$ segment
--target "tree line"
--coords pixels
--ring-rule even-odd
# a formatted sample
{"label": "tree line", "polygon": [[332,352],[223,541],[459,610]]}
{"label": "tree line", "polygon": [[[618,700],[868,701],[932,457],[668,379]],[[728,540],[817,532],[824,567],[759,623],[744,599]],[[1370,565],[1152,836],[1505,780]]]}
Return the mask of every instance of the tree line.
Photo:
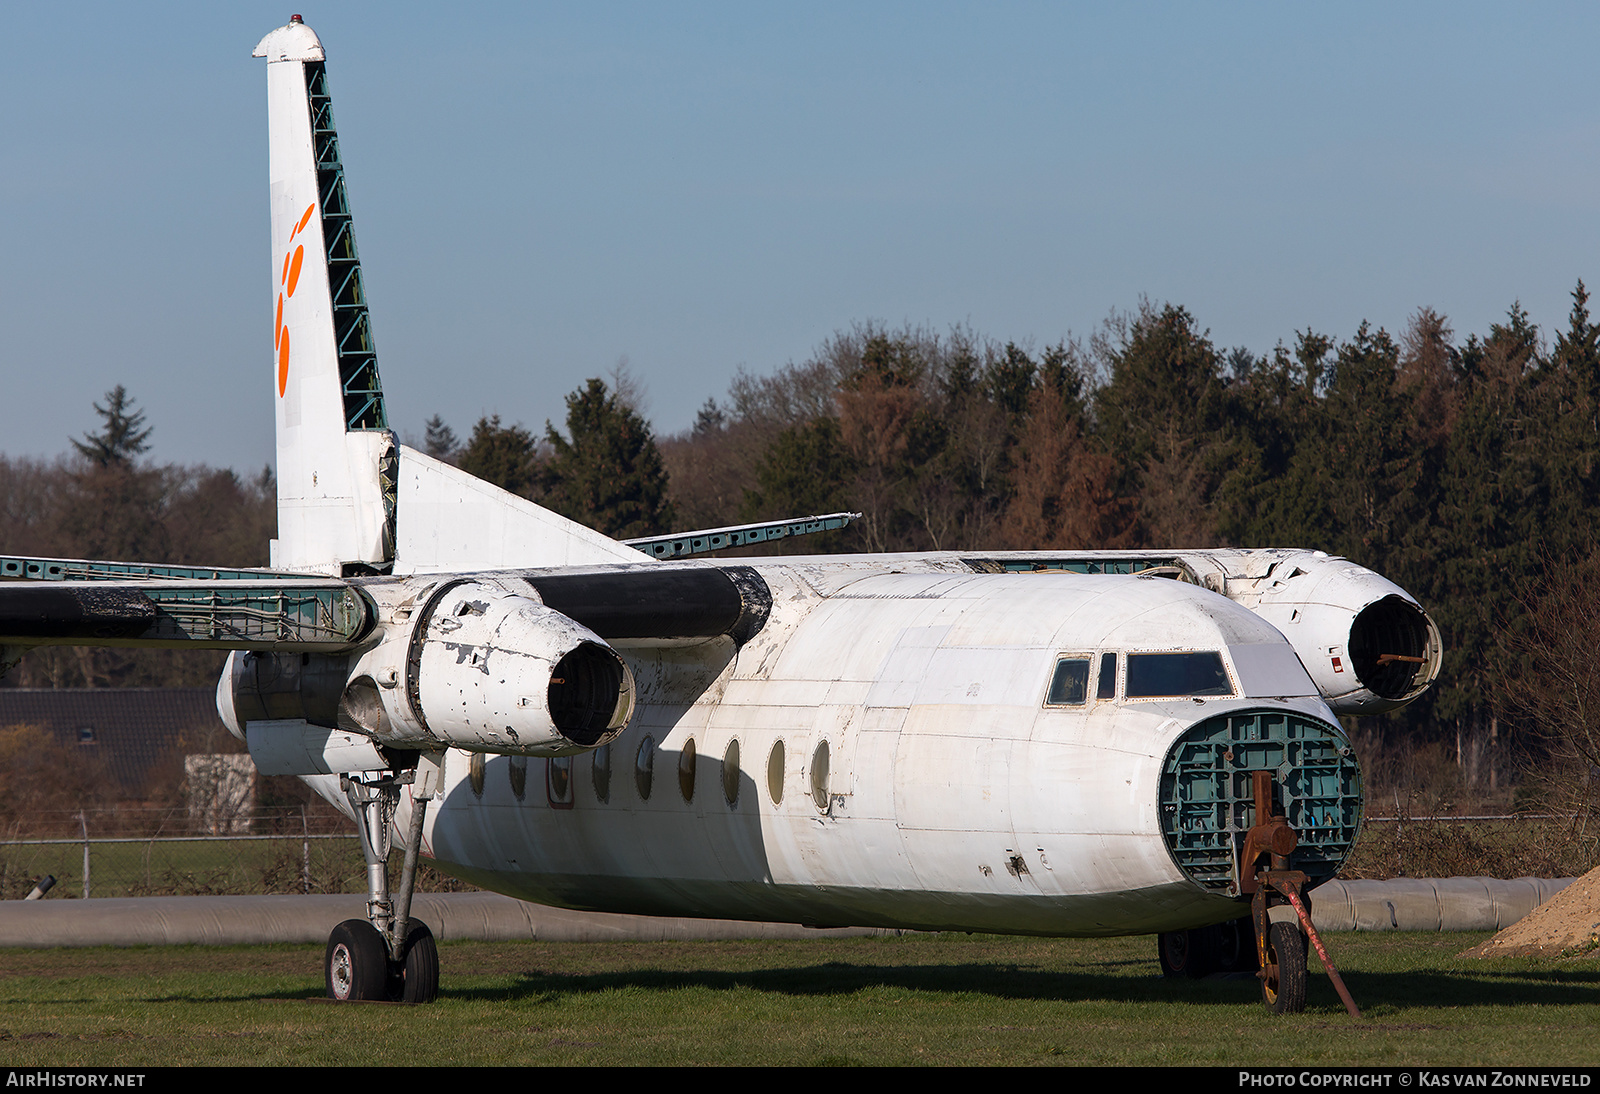
{"label": "tree line", "polygon": [[[439,458],[618,538],[849,509],[864,515],[852,528],[783,544],[785,551],[852,551],[1299,546],[1344,556],[1387,576],[1417,596],[1441,626],[1447,651],[1438,685],[1419,703],[1366,729],[1445,742],[1468,786],[1499,780],[1511,747],[1536,745],[1543,718],[1528,711],[1530,693],[1571,687],[1548,679],[1552,645],[1538,623],[1590,587],[1582,580],[1549,581],[1554,569],[1590,558],[1600,504],[1600,332],[1580,281],[1564,328],[1546,336],[1518,304],[1486,332],[1458,340],[1444,315],[1423,307],[1395,334],[1363,324],[1345,338],[1305,329],[1263,354],[1218,346],[1184,307],[1148,304],[1108,320],[1090,337],[1043,346],[987,338],[963,327],[944,332],[863,324],[833,335],[807,359],[762,376],[741,371],[723,397],[707,399],[690,430],[657,439],[627,384],[593,379],[567,397],[566,429],[532,430],[485,415],[463,441],[438,415],[426,423],[421,448]],[[270,473],[245,481],[229,472],[138,462],[148,435],[135,420],[118,453],[98,450],[127,407],[108,401],[101,430],[52,463],[0,459],[0,505],[8,518],[8,552],[261,565],[272,525]],[[68,664],[49,678],[64,683],[125,683],[140,676],[74,674]]]}

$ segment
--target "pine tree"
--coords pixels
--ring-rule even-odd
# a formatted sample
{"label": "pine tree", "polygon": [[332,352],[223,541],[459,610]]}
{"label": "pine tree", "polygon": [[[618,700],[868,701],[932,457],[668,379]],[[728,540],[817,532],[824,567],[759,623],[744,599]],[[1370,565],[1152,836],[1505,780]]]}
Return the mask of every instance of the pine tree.
{"label": "pine tree", "polygon": [[[845,489],[859,469],[841,439],[838,419],[825,417],[784,430],[765,451],[755,469],[757,489],[746,493],[744,511],[746,519],[779,519],[830,512],[858,503]],[[797,549],[804,550],[804,540],[797,542]]]}
{"label": "pine tree", "polygon": [[1131,323],[1115,332],[1115,345],[1102,340],[1102,355],[1109,366],[1110,381],[1095,394],[1097,437],[1121,469],[1117,495],[1140,498],[1144,528],[1142,538],[1151,545],[1205,546],[1214,539],[1213,495],[1224,471],[1223,431],[1227,394],[1221,373],[1221,359],[1207,333],[1197,329],[1193,317],[1183,308],[1168,305],[1158,311],[1147,305]]}
{"label": "pine tree", "polygon": [[600,378],[593,378],[582,388],[567,396],[567,438],[547,422],[546,438],[554,453],[539,475],[546,491],[545,504],[569,517],[615,538],[630,538],[668,532],[671,518],[665,467],[648,424],[637,412],[625,405]]}
{"label": "pine tree", "polygon": [[536,441],[531,433],[519,426],[501,427],[499,415],[481,418],[476,425],[471,438],[460,457],[459,466],[464,471],[522,497],[534,498],[537,475]]}
{"label": "pine tree", "polygon": [[70,441],[87,464],[71,473],[60,517],[62,530],[78,544],[78,548],[86,557],[128,561],[159,560],[170,556],[171,546],[163,521],[168,489],[162,469],[136,466],[134,458],[146,451],[152,430],[144,425],[144,412],[136,410],[124,387],[119,385],[106,394],[106,405],[92,404],[104,423],[101,431],[85,434],[83,441]]}
{"label": "pine tree", "polygon": [[424,445],[425,454],[435,459],[450,463],[455,463],[461,449],[460,442],[454,432],[444,421],[440,415],[435,414],[424,423],[425,432]]}
{"label": "pine tree", "polygon": [[104,427],[97,433],[84,434],[84,441],[70,440],[78,453],[100,467],[131,465],[133,458],[147,451],[152,428],[143,428],[145,418],[144,413],[133,409],[134,400],[127,394],[123,385],[118,385],[106,394],[106,407],[95,402],[94,408],[104,421]]}
{"label": "pine tree", "polygon": [[1028,397],[1028,413],[1015,450],[1014,493],[1004,513],[998,536],[1004,546],[1017,549],[1115,550],[1132,546],[1137,532],[1138,520],[1135,499],[1117,495],[1117,466],[1110,456],[1096,450],[1082,432],[1084,417],[1074,373],[1049,370]]}

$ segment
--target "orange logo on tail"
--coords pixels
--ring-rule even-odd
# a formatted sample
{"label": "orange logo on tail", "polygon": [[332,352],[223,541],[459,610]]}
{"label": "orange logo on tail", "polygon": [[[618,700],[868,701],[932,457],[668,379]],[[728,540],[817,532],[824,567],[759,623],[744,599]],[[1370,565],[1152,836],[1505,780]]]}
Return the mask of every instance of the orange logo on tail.
{"label": "orange logo on tail", "polygon": [[[304,248],[302,244],[285,253],[277,303],[275,323],[275,346],[278,357],[277,381],[280,398],[286,393],[290,348],[289,332],[283,321],[284,301],[286,296],[292,298],[298,285],[304,258]],[[307,207],[291,235],[289,243],[293,244],[295,238],[308,223],[315,209],[314,203]]]}

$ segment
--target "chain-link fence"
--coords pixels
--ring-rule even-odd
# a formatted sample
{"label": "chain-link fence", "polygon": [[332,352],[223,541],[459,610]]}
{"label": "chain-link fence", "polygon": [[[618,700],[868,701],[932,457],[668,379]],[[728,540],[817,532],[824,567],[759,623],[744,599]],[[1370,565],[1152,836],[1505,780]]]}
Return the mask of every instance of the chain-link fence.
{"label": "chain-link fence", "polygon": [[[134,808],[119,808],[55,814],[35,814],[0,837],[0,899],[23,899],[43,877],[55,878],[49,898],[310,893],[365,893],[365,865],[352,823],[338,813],[300,808],[258,810],[238,818],[228,834],[211,834],[186,811]],[[419,891],[461,890],[461,883],[424,867],[419,872]],[[392,877],[398,877],[399,851],[391,858]]]}
{"label": "chain-link fence", "polygon": [[[267,809],[231,815],[224,835],[213,832],[216,825],[192,809],[131,807],[54,813],[38,812],[0,832],[0,899],[22,899],[45,876],[56,879],[48,898],[366,892],[365,865],[353,824],[336,810],[313,806]],[[1369,818],[1342,876],[1378,879],[1399,876],[1576,876],[1593,867],[1600,856],[1593,835],[1575,828],[1572,818],[1487,817]],[[424,860],[418,871],[419,892],[460,891],[471,887],[429,868]],[[398,878],[401,854],[396,850],[391,859],[391,878]]]}

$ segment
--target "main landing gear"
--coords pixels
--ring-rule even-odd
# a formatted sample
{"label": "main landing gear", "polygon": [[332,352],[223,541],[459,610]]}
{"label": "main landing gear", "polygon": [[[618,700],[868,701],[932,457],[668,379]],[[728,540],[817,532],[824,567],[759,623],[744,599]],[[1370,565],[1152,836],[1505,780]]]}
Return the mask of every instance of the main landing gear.
{"label": "main landing gear", "polygon": [[[426,807],[437,781],[437,766],[424,761],[414,770],[380,773],[354,773],[341,776],[341,787],[356,814],[368,876],[367,919],[349,919],[337,925],[330,934],[325,955],[325,983],[328,997],[338,1001],[385,1001],[426,1004],[436,997],[439,979],[438,949],[429,926],[409,916]],[[412,809],[398,893],[391,899],[388,885],[387,862],[391,846],[390,829],[399,805],[402,785],[412,784]]]}
{"label": "main landing gear", "polygon": [[1158,955],[1163,975],[1170,978],[1202,979],[1214,974],[1255,973],[1258,968],[1258,957],[1250,918],[1246,916],[1214,926],[1160,934],[1158,940]]}

